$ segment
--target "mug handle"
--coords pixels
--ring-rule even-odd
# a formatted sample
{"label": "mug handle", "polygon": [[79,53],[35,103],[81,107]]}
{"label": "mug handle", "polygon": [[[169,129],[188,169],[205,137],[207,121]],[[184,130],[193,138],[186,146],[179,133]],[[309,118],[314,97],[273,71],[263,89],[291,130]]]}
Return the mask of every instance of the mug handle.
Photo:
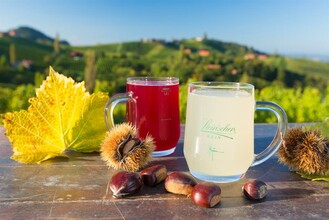
{"label": "mug handle", "polygon": [[284,110],[278,105],[276,103],[264,101],[257,101],[256,104],[256,110],[262,110],[269,111],[273,113],[274,113],[278,120],[277,126],[278,126],[275,136],[269,146],[259,154],[255,154],[254,159],[254,160],[251,166],[255,166],[264,162],[267,160],[278,150],[282,143],[287,131],[288,123],[287,116]]}
{"label": "mug handle", "polygon": [[[124,102],[129,102],[133,103],[133,108],[135,109],[131,112],[134,112],[134,117],[131,117],[135,120],[137,119],[137,115],[136,100],[133,96],[133,94],[132,92],[129,92],[125,93],[120,93],[113,96],[112,96],[106,104],[104,114],[105,112],[105,122],[108,130],[111,130],[115,125],[113,114],[114,109],[117,104]],[[134,120],[133,122],[134,126],[136,123]]]}

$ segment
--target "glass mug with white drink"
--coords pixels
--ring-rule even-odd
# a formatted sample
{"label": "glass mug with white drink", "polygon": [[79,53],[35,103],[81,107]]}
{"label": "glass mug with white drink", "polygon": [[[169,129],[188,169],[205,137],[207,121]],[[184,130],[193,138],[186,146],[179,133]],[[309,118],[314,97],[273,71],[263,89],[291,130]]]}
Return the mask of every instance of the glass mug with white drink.
{"label": "glass mug with white drink", "polygon": [[[216,82],[195,82],[189,84],[186,117],[184,144],[184,153],[189,169],[193,176],[205,181],[220,182],[231,182],[239,180],[245,174],[249,167],[257,165],[267,160],[278,150],[287,131],[287,117],[285,111],[278,105],[272,102],[255,102],[253,85],[244,83]],[[259,154],[254,154],[254,114],[255,110],[266,110],[274,113],[278,120],[278,128],[275,136],[271,144]]]}

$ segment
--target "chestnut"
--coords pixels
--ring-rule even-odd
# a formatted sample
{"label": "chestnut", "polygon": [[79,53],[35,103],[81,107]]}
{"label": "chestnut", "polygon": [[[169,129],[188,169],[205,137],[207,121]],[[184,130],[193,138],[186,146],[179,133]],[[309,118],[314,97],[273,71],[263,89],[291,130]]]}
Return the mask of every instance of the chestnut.
{"label": "chestnut", "polygon": [[171,174],[166,177],[164,184],[165,188],[168,192],[176,194],[190,195],[194,186],[196,185],[196,181],[190,176],[184,173],[180,172],[172,172]]}
{"label": "chestnut", "polygon": [[213,207],[218,204],[221,200],[221,188],[217,185],[215,183],[209,182],[202,182],[194,186],[194,187],[191,194],[191,198],[193,202],[197,205],[205,208],[209,208]]}
{"label": "chestnut", "polygon": [[115,174],[112,177],[109,184],[114,197],[121,197],[133,194],[137,192],[142,189],[143,184],[142,180],[139,174],[134,172],[120,171]]}
{"label": "chestnut", "polygon": [[251,181],[246,182],[243,187],[243,192],[246,197],[247,198],[251,200],[260,200],[266,197],[267,193],[267,187],[266,183],[260,180],[249,180]]}
{"label": "chestnut", "polygon": [[154,186],[161,182],[162,181],[167,177],[167,170],[165,165],[157,164],[159,165],[156,165],[146,168],[140,172],[140,175],[142,179],[144,184],[150,186]]}

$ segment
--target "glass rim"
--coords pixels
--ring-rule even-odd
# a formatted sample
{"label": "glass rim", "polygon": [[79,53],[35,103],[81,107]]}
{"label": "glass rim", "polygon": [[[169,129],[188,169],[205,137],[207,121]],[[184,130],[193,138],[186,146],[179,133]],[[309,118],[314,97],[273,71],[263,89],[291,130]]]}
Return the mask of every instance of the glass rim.
{"label": "glass rim", "polygon": [[189,86],[192,86],[198,88],[206,88],[231,89],[254,89],[254,85],[248,83],[234,82],[228,82],[210,81],[196,81],[198,82],[193,82],[189,83]]}
{"label": "glass rim", "polygon": [[149,82],[147,81],[156,82],[166,82],[175,83],[179,83],[179,78],[177,77],[156,77],[150,76],[152,77],[146,76],[144,77],[128,77],[127,79],[127,83],[132,82],[137,82],[135,81],[144,82]]}

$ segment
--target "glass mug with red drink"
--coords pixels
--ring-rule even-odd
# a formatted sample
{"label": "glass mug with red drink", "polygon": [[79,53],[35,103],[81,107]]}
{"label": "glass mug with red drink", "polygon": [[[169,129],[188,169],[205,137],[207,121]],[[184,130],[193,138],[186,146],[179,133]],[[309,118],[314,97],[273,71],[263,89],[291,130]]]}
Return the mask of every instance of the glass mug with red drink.
{"label": "glass mug with red drink", "polygon": [[127,78],[126,93],[122,93],[112,96],[105,106],[105,119],[108,130],[110,129],[115,125],[113,117],[113,111],[116,105],[121,102],[126,102],[126,121],[129,122],[137,128],[139,137],[143,139],[148,135],[152,136],[155,142],[156,148],[152,156],[157,157],[165,156],[173,153],[180,136],[179,94],[179,79],[174,77],[132,77]]}

